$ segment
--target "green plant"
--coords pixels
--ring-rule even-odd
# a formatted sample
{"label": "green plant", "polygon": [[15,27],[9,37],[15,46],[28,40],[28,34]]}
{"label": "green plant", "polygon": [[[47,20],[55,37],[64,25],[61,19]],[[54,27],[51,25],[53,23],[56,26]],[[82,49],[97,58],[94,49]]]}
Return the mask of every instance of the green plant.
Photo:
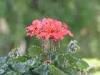
{"label": "green plant", "polygon": [[18,50],[14,51],[12,51],[7,55],[9,56],[4,57],[0,57],[0,74],[3,75],[81,75],[82,71],[84,73],[86,68],[88,67],[88,64],[79,57],[78,57],[76,52],[79,48],[79,47],[76,40],[72,40],[68,45],[68,47],[66,44],[66,48],[62,48],[60,44],[60,42],[66,34],[68,37],[68,35],[73,36],[73,35],[69,30],[67,26],[68,25],[64,26],[66,24],[64,23],[59,22],[61,21],[50,19],[51,18],[46,18],[42,20],[36,20],[31,23],[33,24],[26,28],[27,30],[28,35],[32,37],[33,36],[39,37],[37,38],[40,39],[41,43],[41,47],[36,46],[30,47],[28,51],[24,56],[20,56]]}
{"label": "green plant", "polygon": [[[78,73],[84,71],[88,66],[88,64],[84,61],[80,59],[77,55],[75,51],[76,51],[78,47],[76,43],[76,41],[71,41],[67,49],[64,50],[60,49],[58,51],[54,51],[51,53],[50,54],[50,59],[46,59],[49,58],[45,56],[48,56],[43,52],[42,52],[41,48],[40,48],[36,46],[32,46],[34,47],[30,48],[28,53],[27,54],[27,55],[22,56],[18,55],[18,52],[13,51],[8,54],[8,56],[4,57],[0,57],[0,75],[78,75]],[[35,51],[38,50],[40,51]]]}

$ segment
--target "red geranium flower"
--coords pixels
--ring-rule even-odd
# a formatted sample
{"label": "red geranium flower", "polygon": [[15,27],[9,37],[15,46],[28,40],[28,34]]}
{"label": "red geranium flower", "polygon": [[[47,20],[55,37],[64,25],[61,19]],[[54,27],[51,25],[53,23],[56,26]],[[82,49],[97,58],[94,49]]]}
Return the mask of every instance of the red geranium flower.
{"label": "red geranium flower", "polygon": [[27,35],[31,37],[34,36],[35,36],[40,39],[46,40],[51,39],[49,40],[54,40],[55,41],[60,40],[64,38],[64,36],[73,36],[73,35],[70,30],[69,30],[67,25],[66,24],[54,19],[49,18],[45,18],[41,20],[34,20],[30,26],[26,27]]}

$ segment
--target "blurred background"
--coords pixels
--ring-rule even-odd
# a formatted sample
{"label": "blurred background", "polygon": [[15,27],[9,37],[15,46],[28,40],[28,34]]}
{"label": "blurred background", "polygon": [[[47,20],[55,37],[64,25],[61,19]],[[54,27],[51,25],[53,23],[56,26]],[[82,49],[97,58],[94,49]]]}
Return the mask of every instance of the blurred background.
{"label": "blurred background", "polygon": [[[32,20],[39,18],[42,19],[40,18],[48,17],[57,19],[67,23],[69,25],[70,29],[74,34],[74,38],[71,38],[77,40],[81,49],[78,52],[79,55],[91,65],[95,68],[92,72],[93,75],[100,75],[100,0],[0,0],[0,54],[1,56],[6,55],[11,50],[18,47],[21,49],[26,49],[30,47],[34,44],[36,45],[40,45],[38,40],[33,38],[31,39],[26,36],[25,27],[30,24],[31,24]],[[63,40],[63,44],[67,46],[66,42],[64,41]],[[66,37],[65,41],[67,39]]]}

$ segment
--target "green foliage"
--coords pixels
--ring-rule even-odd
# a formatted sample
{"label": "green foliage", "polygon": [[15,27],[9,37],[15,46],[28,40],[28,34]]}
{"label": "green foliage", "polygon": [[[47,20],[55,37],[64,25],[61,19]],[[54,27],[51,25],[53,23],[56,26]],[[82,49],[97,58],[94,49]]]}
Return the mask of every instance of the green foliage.
{"label": "green foliage", "polygon": [[[67,22],[68,25],[70,25],[72,32],[75,33],[75,32],[78,34],[75,34],[75,38],[77,38],[77,40],[80,40],[81,48],[82,46],[84,50],[81,50],[81,54],[85,56],[91,57],[93,54],[93,56],[98,56],[99,58],[99,53],[98,53],[100,45],[98,44],[100,40],[99,41],[100,35],[99,37],[100,27],[99,22],[96,22],[100,19],[96,19],[99,17],[100,8],[99,10],[100,5],[100,1],[98,0],[81,0],[83,1],[77,0],[0,0],[0,19],[4,18],[7,22],[7,26],[9,27],[10,32],[7,36],[9,40],[6,41],[4,40],[2,38],[3,35],[0,34],[0,40],[2,39],[1,44],[0,47],[0,53],[3,54],[1,51],[5,51],[4,52],[8,51],[9,48],[11,48],[11,49],[19,45],[20,41],[26,37],[25,32],[25,26],[31,23],[32,20],[38,18],[49,17],[59,19],[65,22]],[[91,47],[91,43],[95,44],[96,43],[92,40],[97,40],[96,45],[96,47],[92,46]],[[37,41],[35,40],[29,41],[27,38],[28,42],[31,42],[27,44],[30,45],[30,43],[34,43],[35,45],[34,41]],[[9,46],[5,47],[5,45],[6,44],[8,44],[9,42]],[[66,45],[66,43],[64,42],[62,43]],[[85,31],[85,34],[82,33]],[[84,39],[84,37],[86,38],[88,39]],[[4,37],[6,37],[5,34]],[[90,35],[87,34],[89,33]],[[6,43],[4,44],[2,43]],[[12,45],[13,43],[13,47]],[[94,54],[95,51],[95,55]]]}
{"label": "green foliage", "polygon": [[41,52],[42,54],[42,50],[41,47],[36,46],[32,46],[32,47],[28,49],[29,55],[33,57],[35,57],[35,56],[40,54]]}
{"label": "green foliage", "polygon": [[50,72],[51,74],[49,75],[69,75],[65,73],[61,70],[53,65],[50,65],[49,68],[50,68]]}
{"label": "green foliage", "polygon": [[[79,71],[80,72],[83,71],[88,68],[88,64],[84,61],[79,58],[76,53],[72,52],[71,49],[74,50],[72,49],[77,47],[74,47],[76,43],[72,42],[70,42],[74,44],[69,45],[68,47],[70,46],[70,51],[69,49],[68,51],[69,48],[66,49],[68,50],[62,50],[61,53],[59,50],[55,52],[51,50],[52,53],[51,53],[47,55],[45,53],[42,49],[42,48],[37,47],[39,46],[34,46],[31,48],[30,48],[28,53],[25,53],[27,54],[23,56],[19,56],[18,51],[13,51],[8,54],[8,56],[4,57],[0,57],[0,75],[34,75],[32,74],[37,75],[77,75]],[[50,55],[49,57],[47,56]]]}
{"label": "green foliage", "polygon": [[79,61],[78,60],[76,64],[78,69],[82,70],[90,66],[85,62],[86,61],[80,60]]}

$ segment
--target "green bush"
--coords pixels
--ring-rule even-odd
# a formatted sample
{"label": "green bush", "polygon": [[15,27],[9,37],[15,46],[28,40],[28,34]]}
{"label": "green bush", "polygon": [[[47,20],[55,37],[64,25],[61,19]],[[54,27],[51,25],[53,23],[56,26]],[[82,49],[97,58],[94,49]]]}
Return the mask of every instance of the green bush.
{"label": "green bush", "polygon": [[28,50],[28,51],[24,56],[20,56],[18,52],[19,51],[13,51],[9,52],[8,56],[4,57],[0,57],[0,75],[78,75],[79,71],[80,73],[85,71],[85,70],[88,66],[88,65],[85,61],[81,60],[82,59],[78,57],[76,51],[78,49],[78,45],[77,45],[76,41],[71,41],[68,46],[66,50],[65,48],[64,50],[57,47],[57,51],[52,51],[54,52],[50,53],[49,52],[51,60],[48,59],[47,61],[46,57],[47,56],[42,50],[42,49],[36,46],[34,46]]}

